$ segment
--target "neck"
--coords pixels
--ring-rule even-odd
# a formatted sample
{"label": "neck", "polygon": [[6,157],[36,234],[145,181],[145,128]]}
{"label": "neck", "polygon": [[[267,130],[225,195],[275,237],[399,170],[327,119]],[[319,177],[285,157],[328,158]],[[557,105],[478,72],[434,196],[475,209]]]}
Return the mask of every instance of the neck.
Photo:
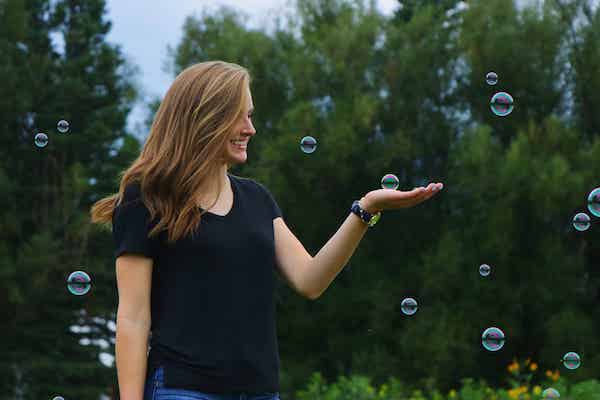
{"label": "neck", "polygon": [[[198,201],[201,206],[209,206],[214,200],[219,198],[222,193],[228,190],[229,180],[227,175],[228,169],[227,164],[223,164],[218,175],[218,179],[212,180],[204,190],[198,196]],[[221,193],[217,193],[219,187],[219,183],[221,187]]]}

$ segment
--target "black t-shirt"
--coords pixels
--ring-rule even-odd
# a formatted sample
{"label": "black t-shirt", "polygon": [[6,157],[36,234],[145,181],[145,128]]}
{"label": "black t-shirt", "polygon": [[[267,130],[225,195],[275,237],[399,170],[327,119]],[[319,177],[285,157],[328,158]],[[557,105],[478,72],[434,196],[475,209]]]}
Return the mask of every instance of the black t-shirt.
{"label": "black t-shirt", "polygon": [[139,182],[126,187],[123,200],[113,213],[113,236],[116,246],[115,259],[125,253],[140,254],[154,259],[151,290],[151,335],[148,368],[148,375],[159,365],[164,367],[165,386],[214,393],[237,392],[279,392],[279,369],[280,365],[275,320],[275,290],[277,279],[275,262],[273,220],[282,216],[281,210],[269,191],[262,185],[253,180],[228,174],[233,192],[233,207],[225,216],[209,213],[202,214],[199,230],[169,246],[166,241],[166,230],[149,239],[148,232],[158,221],[158,216],[150,222],[150,213],[142,201]]}

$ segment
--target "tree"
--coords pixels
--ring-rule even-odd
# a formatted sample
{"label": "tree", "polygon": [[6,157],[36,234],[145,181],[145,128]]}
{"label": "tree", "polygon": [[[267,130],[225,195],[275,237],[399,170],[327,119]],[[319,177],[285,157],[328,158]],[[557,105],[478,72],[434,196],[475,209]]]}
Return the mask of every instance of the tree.
{"label": "tree", "polygon": [[[114,315],[115,298],[112,251],[105,234],[96,243],[89,222],[89,208],[97,192],[115,192],[117,174],[122,167],[122,153],[130,150],[132,141],[123,128],[136,91],[126,76],[131,72],[119,49],[104,42],[111,23],[104,20],[105,4],[104,0],[59,1],[35,0],[31,1],[7,0],[0,5],[0,41],[3,75],[0,105],[3,144],[0,168],[1,184],[5,195],[1,211],[0,302],[5,329],[2,329],[3,355],[0,365],[2,398],[49,398],[60,393],[65,397],[96,398],[112,384],[113,370],[99,363],[100,346],[80,346],[81,338],[105,339],[109,346],[113,333],[106,324]],[[73,296],[65,289],[68,273],[82,268],[91,275],[94,285],[90,294],[82,297]],[[49,138],[48,146],[41,148],[34,146],[34,135],[44,131]],[[56,132],[56,124],[61,118],[70,122],[70,132],[63,134]],[[119,138],[129,143],[116,157],[111,151]],[[70,328],[78,323],[92,330],[87,336],[77,333]]]}

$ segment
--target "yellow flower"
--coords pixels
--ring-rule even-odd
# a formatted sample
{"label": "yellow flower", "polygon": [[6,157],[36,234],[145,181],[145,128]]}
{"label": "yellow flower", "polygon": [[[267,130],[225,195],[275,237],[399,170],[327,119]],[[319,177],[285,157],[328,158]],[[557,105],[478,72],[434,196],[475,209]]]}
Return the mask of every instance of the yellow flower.
{"label": "yellow flower", "polygon": [[540,386],[536,385],[536,387],[535,385],[533,389],[533,393],[534,395],[538,395],[540,394],[542,390]]}
{"label": "yellow flower", "polygon": [[453,389],[451,389],[449,393],[449,397],[452,398],[456,397],[456,391]]}
{"label": "yellow flower", "polygon": [[560,376],[560,373],[557,369],[552,376],[552,380],[555,381],[557,381],[558,380]]}
{"label": "yellow flower", "polygon": [[527,392],[527,387],[525,387],[521,386],[521,387],[510,389],[508,392],[509,397],[513,399],[520,399],[522,394]]}
{"label": "yellow flower", "polygon": [[513,373],[518,372],[519,368],[520,368],[518,363],[514,358],[512,363],[508,365],[507,370],[511,373]]}
{"label": "yellow flower", "polygon": [[532,371],[536,371],[538,367],[536,363],[534,361],[532,364],[531,362],[530,369]]}
{"label": "yellow flower", "polygon": [[552,376],[552,371],[548,370],[547,369],[546,373],[545,373],[547,377],[551,378]]}

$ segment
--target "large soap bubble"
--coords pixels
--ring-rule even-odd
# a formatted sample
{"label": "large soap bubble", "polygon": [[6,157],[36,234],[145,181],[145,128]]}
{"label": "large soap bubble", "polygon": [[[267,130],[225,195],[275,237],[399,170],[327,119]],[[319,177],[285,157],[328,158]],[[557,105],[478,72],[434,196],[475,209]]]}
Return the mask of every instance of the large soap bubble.
{"label": "large soap bubble", "polygon": [[37,133],[34,138],[34,142],[37,147],[41,148],[45,147],[48,143],[48,137],[45,133],[39,132],[41,133]]}
{"label": "large soap bubble", "polygon": [[588,201],[588,209],[594,216],[599,217],[600,217],[600,187],[593,189],[588,196],[587,203]]}
{"label": "large soap bubble", "polygon": [[91,287],[91,278],[86,272],[82,271],[74,271],[68,276],[67,281],[67,287],[70,293],[77,295],[84,295],[88,293]]}
{"label": "large soap bubble", "polygon": [[306,136],[302,138],[300,143],[300,147],[303,152],[308,154],[312,153],[316,150],[317,146],[317,141],[314,137],[310,136]]}
{"label": "large soap bubble", "polygon": [[57,130],[61,133],[66,133],[69,129],[69,122],[65,120],[60,120],[57,124]]}
{"label": "large soap bubble", "polygon": [[489,85],[496,85],[498,81],[498,76],[495,72],[491,71],[486,74],[486,83]]}
{"label": "large soap bubble", "polygon": [[505,341],[505,336],[502,330],[496,327],[490,327],[485,330],[482,335],[482,342],[483,346],[486,350],[493,351],[497,351],[501,349],[504,345]]}
{"label": "large soap bubble", "polygon": [[513,97],[509,94],[505,92],[498,92],[491,98],[490,103],[490,107],[493,113],[498,116],[503,117],[509,115],[513,110],[514,106],[514,102]]}
{"label": "large soap bubble", "polygon": [[393,174],[387,174],[382,177],[381,181],[381,185],[383,189],[390,189],[395,190],[398,188],[399,184],[399,179]]}
{"label": "large soap bubble", "polygon": [[418,306],[417,301],[413,298],[406,298],[402,301],[401,306],[401,308],[402,312],[406,315],[412,315],[416,313],[418,308]]}
{"label": "large soap bubble", "polygon": [[579,213],[574,216],[573,221],[573,227],[579,231],[586,231],[590,226],[590,216],[585,213]]}
{"label": "large soap bubble", "polygon": [[567,352],[563,357],[562,361],[564,366],[568,369],[573,370],[578,368],[581,364],[581,360],[580,355],[574,352]]}

